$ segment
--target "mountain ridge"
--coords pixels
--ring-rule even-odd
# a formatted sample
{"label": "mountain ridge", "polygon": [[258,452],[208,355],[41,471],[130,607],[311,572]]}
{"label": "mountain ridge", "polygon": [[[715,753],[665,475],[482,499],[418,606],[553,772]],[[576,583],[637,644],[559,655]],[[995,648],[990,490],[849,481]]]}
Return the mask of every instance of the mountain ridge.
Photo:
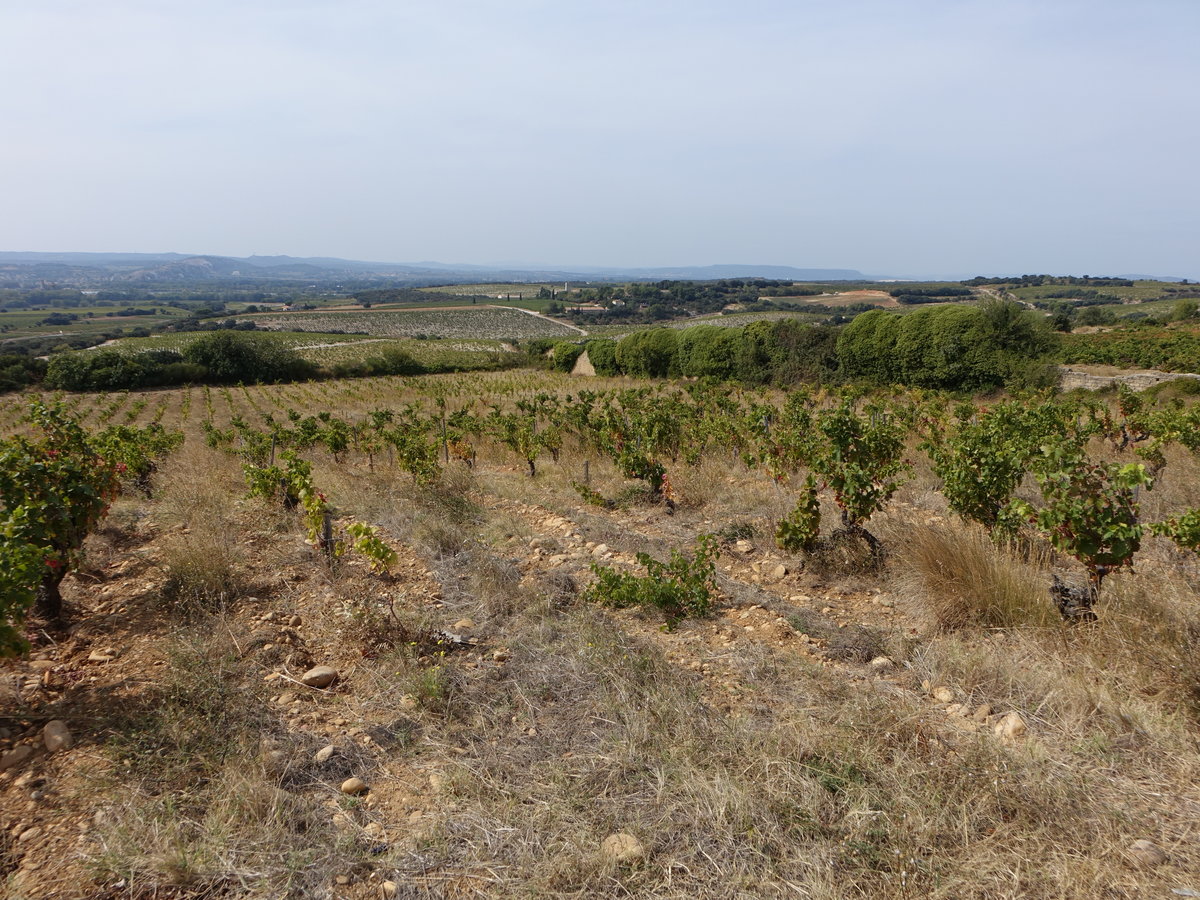
{"label": "mountain ridge", "polygon": [[212,281],[233,278],[275,280],[386,279],[428,283],[487,280],[521,282],[539,281],[710,280],[725,278],[767,278],[803,281],[864,280],[865,276],[856,269],[810,268],[764,264],[713,264],[701,266],[629,267],[449,264],[436,262],[396,263],[342,259],[334,257],[294,257],[285,255],[232,257],[214,254],[0,251],[0,281],[7,274],[58,281],[109,283],[116,282],[151,282]]}

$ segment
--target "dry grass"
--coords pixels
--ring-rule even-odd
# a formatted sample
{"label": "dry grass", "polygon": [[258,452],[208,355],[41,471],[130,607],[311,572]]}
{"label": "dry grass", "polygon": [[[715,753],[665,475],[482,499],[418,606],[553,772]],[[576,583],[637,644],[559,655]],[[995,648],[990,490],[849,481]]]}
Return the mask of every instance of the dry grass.
{"label": "dry grass", "polygon": [[365,857],[369,842],[353,829],[337,827],[323,802],[330,789],[328,782],[371,771],[372,761],[349,746],[324,765],[312,763],[314,745],[284,731],[268,710],[256,674],[239,657],[227,623],[212,619],[174,634],[161,683],[138,708],[129,708],[115,725],[106,749],[118,765],[105,791],[108,801],[97,817],[90,863],[100,882],[124,881],[129,897],[180,890],[181,896],[318,897],[336,872],[344,872]]}
{"label": "dry grass", "polygon": [[186,615],[221,608],[236,600],[245,588],[243,569],[244,551],[238,530],[233,526],[239,512],[237,499],[245,489],[232,480],[227,460],[206,449],[190,445],[170,459],[159,477],[160,495],[156,505],[159,524],[169,533],[160,543],[161,555],[160,563],[166,574],[161,596],[167,604]]}
{"label": "dry grass", "polygon": [[276,786],[256,767],[239,761],[218,772],[210,783],[185,795],[123,790],[127,801],[106,810],[96,834],[98,847],[91,864],[101,881],[123,881],[129,896],[150,896],[155,891],[185,890],[184,896],[266,896],[261,888],[269,883],[276,896],[318,896],[333,871],[345,865],[345,843],[315,802]]}
{"label": "dry grass", "polygon": [[[694,679],[669,666],[655,649],[623,633],[594,611],[586,608],[519,632],[523,643],[500,684],[467,686],[439,715],[437,726],[451,742],[464,742],[466,753],[452,760],[444,809],[428,841],[435,853],[460,871],[488,874],[481,885],[487,895],[713,897],[842,897],[1085,896],[1122,882],[1133,897],[1139,878],[1114,873],[1113,863],[1130,826],[1130,809],[1116,810],[1083,770],[1065,772],[1044,754],[1011,754],[988,737],[970,736],[949,744],[927,707],[903,698],[865,695],[800,671],[787,671],[790,682],[754,715],[727,716],[706,703]],[[633,833],[646,846],[646,861],[630,867],[614,866],[597,852],[603,837],[618,830]]]}
{"label": "dry grass", "polygon": [[244,584],[239,568],[241,554],[235,544],[229,540],[227,531],[203,526],[201,529],[174,536],[162,544],[162,564],[166,572],[166,578],[161,591],[162,598],[169,606],[186,615],[201,611],[212,611],[225,607],[243,594]]}
{"label": "dry grass", "polygon": [[1080,642],[1097,664],[1115,673],[1124,673],[1128,689],[1159,700],[1200,720],[1200,607],[1197,603],[1200,575],[1195,566],[1170,565],[1168,561],[1178,554],[1162,541],[1154,549],[1160,559],[1159,564],[1146,563],[1138,574],[1124,574],[1112,577],[1106,584],[1100,607],[1101,620],[1098,627],[1086,630]]}
{"label": "dry grass", "polygon": [[480,548],[472,553],[472,557],[468,562],[468,588],[484,614],[491,620],[511,615],[522,603],[521,573],[513,561],[501,558]]}
{"label": "dry grass", "polygon": [[951,524],[927,525],[910,522],[904,529],[893,529],[901,541],[898,566],[910,592],[918,597],[940,627],[950,629],[969,625],[987,627],[1050,626],[1060,619],[1049,597],[1049,556],[1035,550],[1033,558],[1019,555],[995,543],[983,529],[959,521]]}

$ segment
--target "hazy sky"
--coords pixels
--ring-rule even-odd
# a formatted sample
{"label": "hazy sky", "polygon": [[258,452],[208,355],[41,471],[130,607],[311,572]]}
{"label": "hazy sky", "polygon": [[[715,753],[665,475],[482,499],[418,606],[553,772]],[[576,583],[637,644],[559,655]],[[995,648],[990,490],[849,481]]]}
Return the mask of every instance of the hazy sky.
{"label": "hazy sky", "polygon": [[507,262],[633,266],[744,262],[851,268],[892,275],[1034,272],[1200,276],[1200,2],[1196,0],[434,0],[0,0],[0,249],[327,255],[388,261]]}

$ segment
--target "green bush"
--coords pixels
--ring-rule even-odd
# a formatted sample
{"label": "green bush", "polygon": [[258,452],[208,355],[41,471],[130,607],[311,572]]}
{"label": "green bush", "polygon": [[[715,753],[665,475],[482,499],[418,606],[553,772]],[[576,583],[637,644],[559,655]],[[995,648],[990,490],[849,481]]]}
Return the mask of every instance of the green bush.
{"label": "green bush", "polygon": [[[190,383],[271,383],[312,378],[320,374],[317,367],[301,358],[295,351],[267,338],[233,330],[220,330],[201,335],[182,353],[170,350],[157,350],[135,354],[106,350],[55,355],[48,364],[45,379],[47,387],[57,390],[84,391],[107,391],[169,386]],[[373,369],[371,360],[363,371],[352,374],[409,374],[401,369],[413,364],[405,353],[405,363],[391,357],[403,351],[389,351],[384,356],[375,358],[378,371]]]}
{"label": "green bush", "polygon": [[714,560],[719,554],[718,541],[712,534],[700,534],[697,539],[696,548],[691,560],[679,550],[673,550],[669,563],[662,563],[643,553],[637,554],[637,560],[646,570],[646,576],[635,576],[593,563],[590,567],[598,580],[585,593],[586,599],[619,608],[638,606],[651,606],[664,611],[670,624],[686,616],[704,616],[710,612],[717,592]]}
{"label": "green bush", "polygon": [[837,353],[837,341],[839,329],[830,326],[808,325],[793,319],[781,319],[769,323],[772,349],[769,372],[762,380],[780,386],[787,386],[802,382],[822,384],[836,381],[839,365]]}
{"label": "green bush", "polygon": [[48,364],[45,379],[47,387],[57,390],[82,391],[106,391],[169,386],[206,380],[207,372],[204,367],[186,362],[181,354],[166,349],[140,354],[126,354],[111,350],[101,350],[93,352],[65,353],[54,356]]}
{"label": "green bush", "polygon": [[677,341],[677,367],[679,374],[691,377],[709,376],[724,380],[734,376],[737,353],[741,335],[740,330],[710,325],[699,325],[683,330]]}
{"label": "green bush", "polygon": [[398,347],[391,347],[362,361],[334,363],[331,373],[337,378],[350,377],[407,376],[423,374],[428,370],[408,352]]}
{"label": "green bush", "polygon": [[316,375],[316,367],[301,358],[297,352],[272,340],[248,333],[229,330],[221,330],[202,335],[188,346],[184,354],[185,360],[204,367],[210,381],[221,383],[269,383],[296,380]]}
{"label": "green bush", "polygon": [[563,372],[570,372],[578,359],[584,351],[584,345],[567,341],[558,341],[552,347],[553,353],[552,366],[555,370]]}
{"label": "green bush", "polygon": [[40,382],[44,379],[47,369],[47,362],[32,356],[13,354],[0,354],[0,393],[19,390],[26,386]]}
{"label": "green bush", "polygon": [[636,332],[621,339],[616,345],[616,360],[620,369],[624,374],[643,377],[665,377],[676,372],[676,356],[678,348],[679,336],[677,331],[665,328],[658,328]]}
{"label": "green bush", "polygon": [[804,482],[796,507],[786,517],[779,522],[776,532],[776,542],[780,549],[790,553],[797,553],[810,550],[816,545],[820,531],[821,517],[818,482],[811,473]]}
{"label": "green bush", "polygon": [[995,301],[976,306],[940,305],[897,316],[878,309],[859,315],[844,329],[837,342],[837,353],[844,375],[881,384],[897,384],[946,390],[969,391],[989,390],[1006,385],[1024,387],[1044,386],[1054,378],[1050,358],[1056,347],[1056,338],[1045,318],[1014,303]]}
{"label": "green bush", "polygon": [[616,353],[617,342],[610,340],[593,340],[587,342],[585,346],[589,361],[597,376],[615,376],[622,373],[617,362]]}

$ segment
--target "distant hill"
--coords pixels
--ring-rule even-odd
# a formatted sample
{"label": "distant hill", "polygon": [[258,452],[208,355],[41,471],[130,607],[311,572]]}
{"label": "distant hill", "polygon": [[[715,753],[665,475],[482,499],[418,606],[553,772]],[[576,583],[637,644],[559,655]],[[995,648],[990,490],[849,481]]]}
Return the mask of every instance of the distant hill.
{"label": "distant hill", "polygon": [[325,257],[251,256],[246,258],[172,253],[101,253],[0,251],[0,285],[43,281],[82,286],[111,283],[166,284],[232,280],[272,282],[319,282],[343,279],[397,281],[415,285],[466,282],[591,281],[710,280],[732,278],[765,278],[804,281],[864,280],[858,270],[794,268],[789,266],[746,264],[645,268],[600,267],[498,266],[425,262],[412,264],[363,261]]}
{"label": "distant hill", "polygon": [[1130,280],[1136,280],[1155,281],[1176,283],[1190,280],[1184,277],[1137,274],[1122,274],[1116,277],[1124,278]]}
{"label": "distant hill", "polygon": [[734,278],[764,278],[801,281],[831,281],[838,280],[859,281],[865,278],[859,270],[841,269],[798,268],[789,266],[744,264],[720,264],[703,266],[621,269],[586,269],[582,271],[614,278],[625,278],[655,280],[710,280]]}

